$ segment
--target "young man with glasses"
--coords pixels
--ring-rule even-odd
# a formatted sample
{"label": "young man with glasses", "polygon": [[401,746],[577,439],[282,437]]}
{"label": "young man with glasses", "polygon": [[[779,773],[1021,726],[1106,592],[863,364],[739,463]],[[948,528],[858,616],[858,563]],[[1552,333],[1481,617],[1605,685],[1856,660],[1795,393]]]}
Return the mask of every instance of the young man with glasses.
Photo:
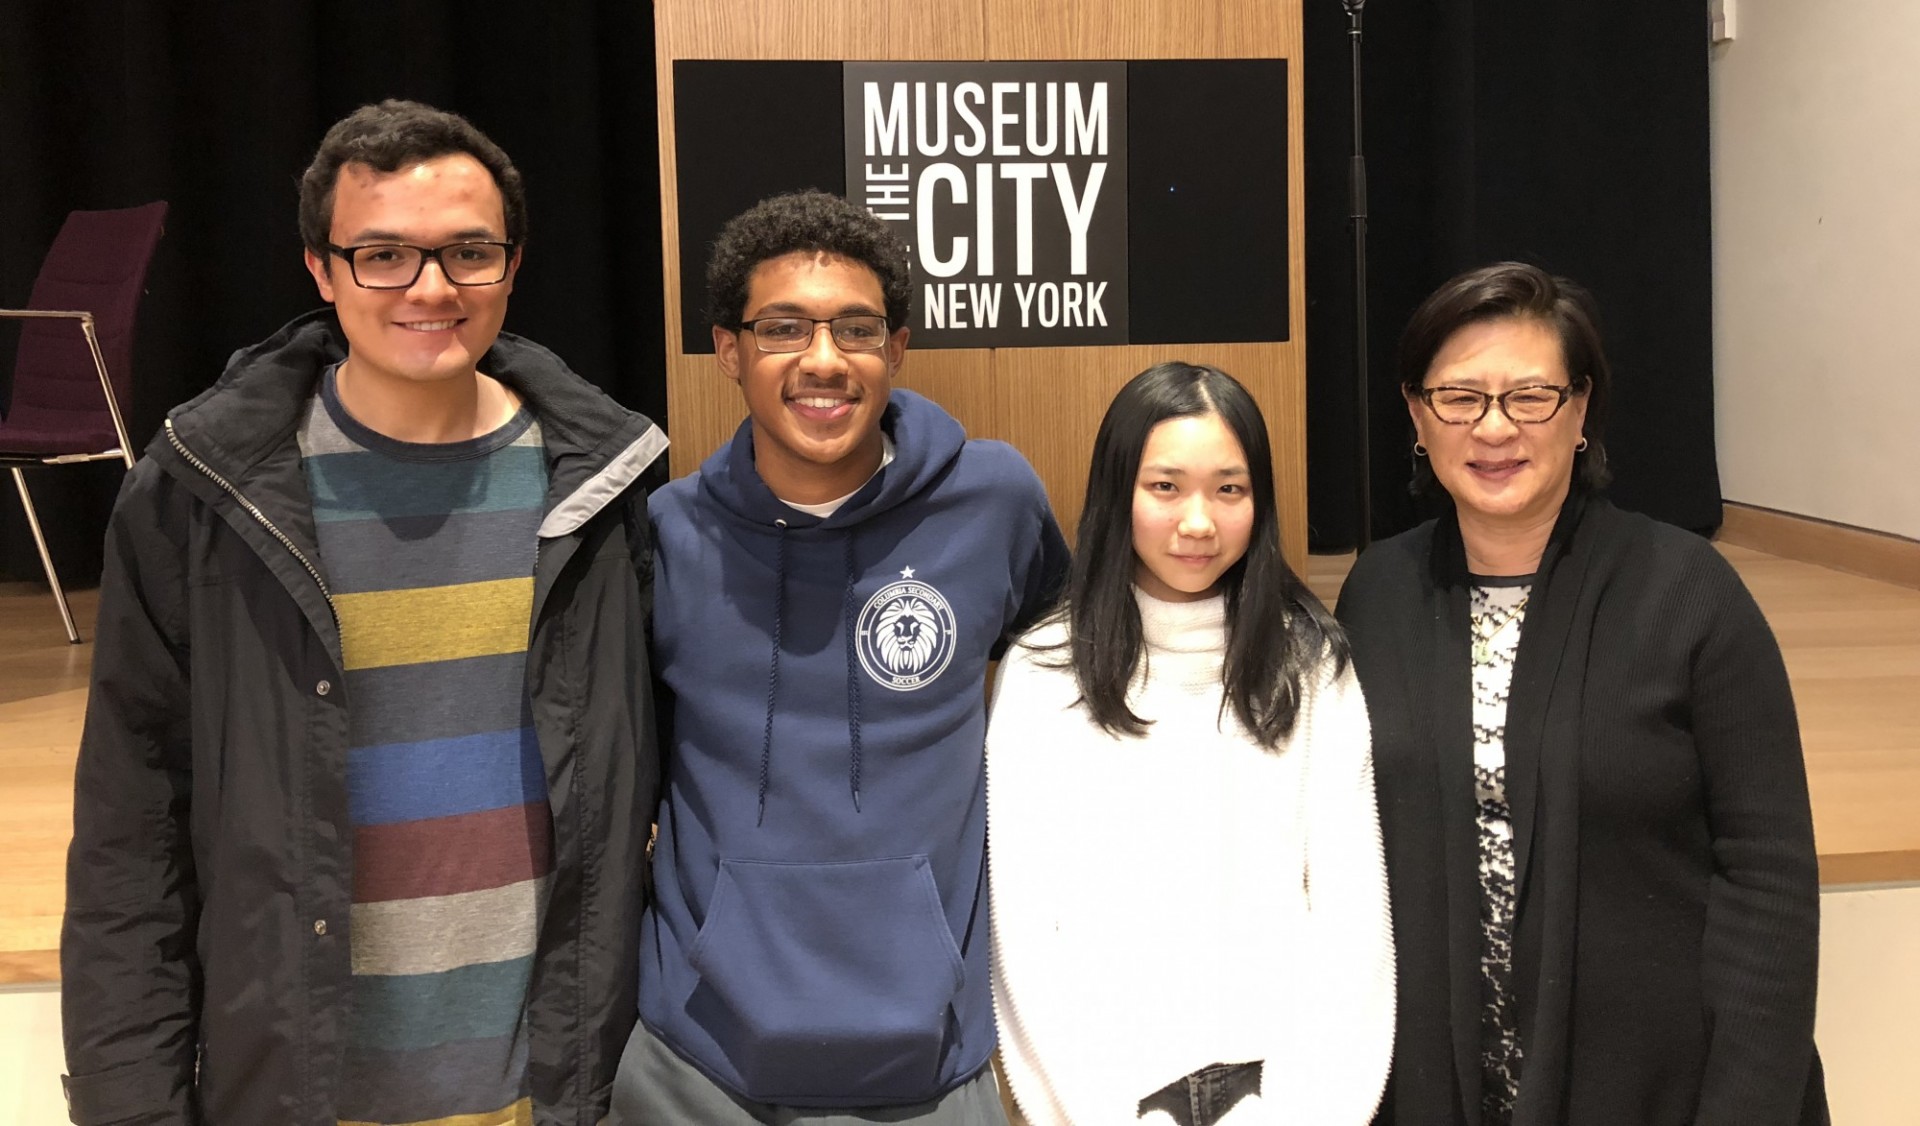
{"label": "young man with glasses", "polygon": [[1019,454],[1000,442],[968,441],[959,424],[929,400],[891,386],[906,353],[911,295],[906,249],[884,224],[847,200],[812,191],[763,201],[724,228],[708,266],[708,310],[719,368],[741,388],[748,415],[728,445],[656,496],[654,659],[670,746],[653,868],[655,899],[642,924],[640,1016],[615,1088],[615,1122],[744,1126],[772,1122],[826,1126],[873,1121],[1005,1126],[988,1061],[995,1044],[989,985],[984,855],[983,675],[1002,642],[1049,606],[1065,572],[1066,551],[1040,482]]}
{"label": "young man with glasses", "polygon": [[75,1123],[592,1123],[604,1115],[615,1062],[633,1021],[640,871],[659,773],[644,637],[651,561],[642,473],[666,445],[657,427],[613,403],[543,348],[500,331],[528,226],[520,178],[506,154],[460,116],[392,100],[356,111],[330,130],[301,183],[300,222],[307,266],[330,309],[304,316],[235,358],[214,388],[175,410],[123,489],[109,529],[91,697],[79,760],[62,961],[69,1104]]}

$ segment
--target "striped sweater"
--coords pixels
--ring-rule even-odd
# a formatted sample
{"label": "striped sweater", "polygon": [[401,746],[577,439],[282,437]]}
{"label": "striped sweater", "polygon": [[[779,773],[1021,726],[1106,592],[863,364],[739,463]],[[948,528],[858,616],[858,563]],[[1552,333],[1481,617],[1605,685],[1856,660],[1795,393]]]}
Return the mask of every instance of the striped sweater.
{"label": "striped sweater", "polygon": [[354,421],[340,405],[330,370],[298,433],[322,558],[340,625],[350,729],[348,784],[353,827],[352,996],[337,1111],[342,1126],[383,1123],[435,1126],[517,1126],[531,1122],[524,1013],[546,878],[552,866],[550,812],[525,686],[525,663],[537,538],[547,484],[539,426],[524,409],[502,428],[471,441],[426,445],[389,440]]}

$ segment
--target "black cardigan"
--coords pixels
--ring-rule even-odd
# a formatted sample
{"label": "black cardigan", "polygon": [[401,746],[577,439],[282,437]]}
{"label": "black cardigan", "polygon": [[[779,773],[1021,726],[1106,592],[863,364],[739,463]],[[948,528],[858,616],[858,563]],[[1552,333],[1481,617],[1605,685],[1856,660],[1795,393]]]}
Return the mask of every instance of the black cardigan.
{"label": "black cardigan", "polygon": [[[1771,631],[1732,568],[1701,538],[1597,501],[1571,500],[1563,511],[1536,576],[1514,669],[1506,726],[1506,783],[1515,834],[1514,988],[1523,1054],[1515,1126],[1765,1126],[1825,1122],[1825,1091],[1813,1043],[1819,888],[1805,773],[1787,675]],[[1481,904],[1472,769],[1468,575],[1457,523],[1449,516],[1377,544],[1357,561],[1338,604],[1369,706],[1398,959],[1399,989],[1394,1070],[1378,1122],[1395,1126],[1476,1126],[1480,1124]]]}

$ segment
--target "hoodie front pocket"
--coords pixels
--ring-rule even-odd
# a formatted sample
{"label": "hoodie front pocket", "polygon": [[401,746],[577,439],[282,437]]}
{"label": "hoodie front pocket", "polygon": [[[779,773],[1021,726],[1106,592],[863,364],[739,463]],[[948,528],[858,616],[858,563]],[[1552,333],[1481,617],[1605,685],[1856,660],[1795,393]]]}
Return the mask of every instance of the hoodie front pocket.
{"label": "hoodie front pocket", "polygon": [[761,1102],[855,1105],[920,1101],[934,1096],[953,1003],[964,981],[963,961],[945,918],[926,855],[853,862],[805,864],[723,859],[705,924],[688,957],[703,982],[690,1002],[690,1015],[704,1025],[739,1073],[747,1097]]}

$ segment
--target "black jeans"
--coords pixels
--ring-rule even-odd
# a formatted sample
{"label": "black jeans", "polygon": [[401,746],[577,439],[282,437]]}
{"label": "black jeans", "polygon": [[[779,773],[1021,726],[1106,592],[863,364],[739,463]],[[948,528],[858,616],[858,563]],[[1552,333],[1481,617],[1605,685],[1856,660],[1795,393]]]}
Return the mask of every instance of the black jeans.
{"label": "black jeans", "polygon": [[1179,1126],[1213,1126],[1244,1097],[1261,1093],[1263,1061],[1253,1061],[1248,1063],[1210,1065],[1178,1080],[1141,1100],[1138,1112],[1142,1116],[1153,1110],[1166,1111]]}

